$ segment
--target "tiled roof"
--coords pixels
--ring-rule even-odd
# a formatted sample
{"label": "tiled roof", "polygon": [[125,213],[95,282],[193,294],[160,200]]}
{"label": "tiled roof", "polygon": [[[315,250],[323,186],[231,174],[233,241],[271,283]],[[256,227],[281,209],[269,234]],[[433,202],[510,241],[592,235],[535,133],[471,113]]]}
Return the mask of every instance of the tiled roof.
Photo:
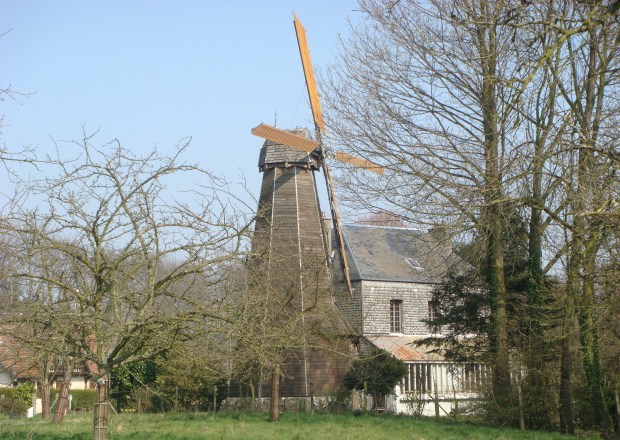
{"label": "tiled roof", "polygon": [[378,348],[386,351],[402,361],[418,361],[427,360],[427,356],[414,348],[412,344],[415,341],[412,336],[379,336],[377,337],[366,337],[366,339]]}
{"label": "tiled roof", "polygon": [[400,335],[394,335],[392,336],[365,336],[366,340],[379,349],[385,350],[404,362],[423,361],[433,361],[444,360],[441,356],[437,354],[428,352],[429,348],[425,346],[418,347],[414,344],[424,336]]}

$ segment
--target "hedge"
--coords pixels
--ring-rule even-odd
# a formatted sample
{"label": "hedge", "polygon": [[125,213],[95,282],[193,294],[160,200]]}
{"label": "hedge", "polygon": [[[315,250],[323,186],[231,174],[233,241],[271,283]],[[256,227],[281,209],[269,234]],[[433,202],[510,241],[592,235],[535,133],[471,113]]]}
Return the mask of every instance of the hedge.
{"label": "hedge", "polygon": [[4,396],[12,398],[14,398],[14,390],[13,388],[5,387],[0,387],[0,396]]}
{"label": "hedge", "polygon": [[[92,389],[87,390],[71,390],[70,393],[72,397],[71,405],[72,411],[89,411],[93,410],[96,390]],[[51,397],[51,401],[54,402],[58,393],[58,390],[54,390]]]}

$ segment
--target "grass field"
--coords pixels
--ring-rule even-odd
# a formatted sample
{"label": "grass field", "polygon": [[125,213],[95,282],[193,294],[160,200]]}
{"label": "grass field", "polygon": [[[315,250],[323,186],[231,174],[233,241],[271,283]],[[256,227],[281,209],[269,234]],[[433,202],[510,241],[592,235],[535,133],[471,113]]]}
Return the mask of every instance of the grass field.
{"label": "grass field", "polygon": [[[215,415],[196,413],[184,414],[125,414],[112,416],[109,427],[109,439],[156,440],[241,439],[264,440],[295,439],[340,440],[359,439],[398,440],[402,439],[473,440],[509,439],[564,440],[573,438],[550,433],[493,428],[462,423],[436,422],[432,420],[417,420],[408,417],[390,416],[354,416],[350,414],[330,415],[318,415],[285,413],[279,422],[269,423],[264,414],[224,413]],[[0,418],[0,440],[24,439],[43,440],[75,440],[91,438],[92,419],[90,414],[68,416],[64,424],[57,427],[38,419],[33,420]]]}

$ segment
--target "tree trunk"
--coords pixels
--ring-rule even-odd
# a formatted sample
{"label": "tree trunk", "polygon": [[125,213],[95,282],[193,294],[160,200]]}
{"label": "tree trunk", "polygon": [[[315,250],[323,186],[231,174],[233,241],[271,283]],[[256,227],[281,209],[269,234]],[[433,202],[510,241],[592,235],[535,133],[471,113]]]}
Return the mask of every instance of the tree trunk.
{"label": "tree trunk", "polygon": [[551,410],[553,400],[547,378],[549,373],[545,370],[544,349],[545,345],[543,323],[545,316],[543,309],[547,293],[544,283],[544,278],[542,266],[542,214],[543,198],[542,194],[543,160],[543,147],[540,141],[535,143],[535,155],[532,186],[532,204],[528,237],[528,258],[527,313],[524,319],[526,323],[526,378],[524,398],[525,416],[529,427],[548,429],[552,429],[552,421]]}
{"label": "tree trunk", "polygon": [[56,405],[53,421],[54,424],[61,424],[68,408],[68,397],[70,389],[72,375],[75,364],[76,363],[70,360],[66,360],[63,364],[64,371],[63,378]]}
{"label": "tree trunk", "polygon": [[46,375],[42,381],[41,391],[42,409],[42,417],[44,420],[49,418],[50,414],[50,388],[49,377]]}
{"label": "tree trunk", "polygon": [[559,415],[560,417],[560,429],[563,434],[574,435],[575,431],[573,407],[571,390],[572,386],[571,382],[572,368],[571,354],[570,350],[571,344],[571,331],[574,319],[574,300],[573,283],[570,277],[574,274],[569,267],[569,273],[568,286],[566,291],[561,344],[560,379],[559,401],[560,407]]}
{"label": "tree trunk", "polygon": [[602,386],[602,377],[599,353],[599,343],[595,312],[595,294],[594,289],[596,265],[596,258],[598,237],[595,233],[585,246],[584,265],[584,281],[582,287],[581,313],[579,314],[581,333],[581,340],[584,368],[596,426],[607,436],[613,432],[610,414],[605,403]]}
{"label": "tree trunk", "polygon": [[280,417],[279,409],[280,387],[280,375],[279,370],[277,367],[272,374],[271,381],[271,389],[270,410],[270,414],[269,421],[278,421]]}
{"label": "tree trunk", "polygon": [[107,440],[107,427],[109,411],[109,389],[110,385],[109,380],[109,375],[107,373],[97,381],[96,394],[95,398],[94,411],[93,440]]}
{"label": "tree trunk", "polygon": [[620,387],[618,383],[616,383],[614,393],[616,412],[615,417],[616,415],[616,429],[617,433],[620,433]]}
{"label": "tree trunk", "polygon": [[500,418],[504,417],[504,411],[513,408],[508,347],[508,326],[506,308],[506,291],[504,271],[503,245],[501,235],[502,230],[501,221],[498,214],[491,220],[491,231],[488,237],[489,242],[488,255],[489,266],[487,270],[487,275],[490,287],[492,313],[491,317],[492,325],[491,341],[493,360],[493,377],[492,384],[494,397],[500,409]]}
{"label": "tree trunk", "polygon": [[482,74],[482,87],[480,97],[484,135],[483,143],[485,164],[484,189],[485,208],[480,228],[485,232],[486,246],[486,276],[490,287],[492,332],[491,337],[493,372],[493,394],[501,411],[512,407],[508,344],[508,325],[506,307],[506,289],[504,271],[502,183],[499,152],[500,138],[497,103],[497,49],[496,26],[492,3],[484,1],[479,3],[479,23],[476,30],[477,42],[477,51],[480,56],[480,70]]}
{"label": "tree trunk", "polygon": [[[599,345],[595,314],[595,297],[594,286],[596,274],[596,259],[602,237],[603,228],[598,218],[581,215],[575,216],[573,233],[576,237],[574,243],[578,245],[574,250],[580,254],[580,265],[574,268],[582,278],[579,311],[580,337],[584,370],[596,427],[606,436],[612,434],[612,425],[609,412],[605,405],[602,387],[602,376],[599,355]],[[605,72],[608,60],[601,56],[601,44],[594,29],[589,29],[588,60],[583,116],[580,121],[580,138],[578,157],[578,192],[575,212],[581,213],[600,207],[608,197],[597,184],[597,178],[603,172],[598,164],[592,149],[596,144],[601,119],[602,93],[605,86]]]}

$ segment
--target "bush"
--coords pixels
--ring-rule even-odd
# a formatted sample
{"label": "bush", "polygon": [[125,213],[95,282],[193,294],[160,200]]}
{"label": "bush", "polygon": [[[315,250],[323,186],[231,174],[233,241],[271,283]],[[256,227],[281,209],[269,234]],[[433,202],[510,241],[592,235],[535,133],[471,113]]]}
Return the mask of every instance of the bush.
{"label": "bush", "polygon": [[390,394],[396,385],[407,373],[407,367],[402,361],[394,357],[386,351],[378,349],[373,349],[369,354],[354,360],[344,378],[344,385],[347,390],[363,390],[366,382],[369,394],[373,395],[375,404],[380,396]]}
{"label": "bush", "polygon": [[155,405],[153,401],[153,392],[144,386],[139,388],[134,388],[130,395],[132,400],[134,404],[135,410],[139,413],[148,412],[152,410]]}
{"label": "bush", "polygon": [[[71,406],[71,411],[89,411],[93,410],[96,390],[71,390],[70,393],[72,397]],[[51,397],[51,402],[55,402],[58,391],[55,391]]]}
{"label": "bush", "polygon": [[2,398],[4,396],[13,398],[15,397],[13,388],[4,387],[0,387],[0,398]]}
{"label": "bush", "polygon": [[20,384],[13,388],[14,393],[13,397],[24,404],[27,408],[32,406],[32,399],[35,392],[35,387],[33,383],[29,382],[25,382]]}
{"label": "bush", "polygon": [[350,405],[351,395],[351,391],[343,388],[338,388],[331,391],[326,394],[326,406],[325,410],[330,413],[339,412],[343,412],[348,411]]}
{"label": "bush", "polygon": [[26,415],[27,407],[24,403],[17,399],[13,397],[8,396],[3,393],[0,397],[0,414],[5,414],[11,417],[22,417]]}

